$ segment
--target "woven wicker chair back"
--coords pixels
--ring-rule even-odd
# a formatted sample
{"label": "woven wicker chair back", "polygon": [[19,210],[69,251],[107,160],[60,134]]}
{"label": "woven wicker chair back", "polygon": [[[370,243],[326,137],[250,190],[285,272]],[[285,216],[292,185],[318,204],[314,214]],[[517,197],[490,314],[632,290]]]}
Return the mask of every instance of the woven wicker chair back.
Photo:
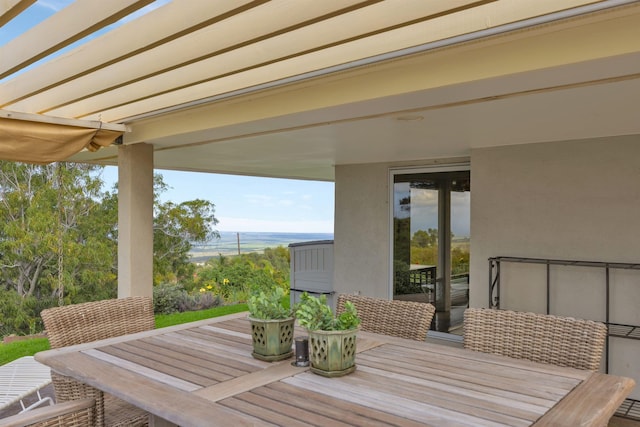
{"label": "woven wicker chair back", "polygon": [[85,427],[95,425],[95,401],[89,398],[70,402],[61,403],[51,406],[38,408],[20,413],[0,420],[0,427],[19,427],[23,426],[38,427]]}
{"label": "woven wicker chair back", "polygon": [[[52,348],[56,348],[100,340],[153,329],[155,325],[152,298],[137,296],[124,298],[98,301],[51,308],[42,311],[41,315]],[[100,427],[139,426],[147,426],[149,417],[146,412],[97,389],[56,373],[52,371],[51,376],[57,401],[62,402],[86,398],[95,398],[96,426]]]}
{"label": "woven wicker chair back", "polygon": [[41,315],[52,348],[56,348],[99,340],[154,329],[153,301],[150,297],[132,297],[91,302],[51,308],[42,311]]}
{"label": "woven wicker chair back", "polygon": [[341,294],[338,297],[336,310],[338,314],[343,313],[346,300],[352,302],[355,306],[361,321],[361,330],[376,333],[421,341],[425,340],[436,308],[430,304],[409,301],[387,300],[357,295]]}
{"label": "woven wicker chair back", "polygon": [[469,308],[464,313],[464,346],[468,349],[520,359],[527,359],[531,361],[595,371],[599,369],[608,330],[603,323],[559,316],[504,310]]}

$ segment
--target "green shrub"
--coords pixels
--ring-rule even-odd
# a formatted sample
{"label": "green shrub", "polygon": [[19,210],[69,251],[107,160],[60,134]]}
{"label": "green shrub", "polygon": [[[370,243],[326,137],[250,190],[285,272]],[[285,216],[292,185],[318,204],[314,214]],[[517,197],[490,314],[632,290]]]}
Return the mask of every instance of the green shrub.
{"label": "green shrub", "polygon": [[181,307],[184,306],[185,297],[187,293],[181,285],[167,284],[161,284],[153,287],[153,293],[154,313],[159,314],[169,314],[179,312]]}
{"label": "green shrub", "polygon": [[194,290],[209,291],[221,297],[228,303],[245,302],[253,292],[262,290],[266,291],[278,287],[287,292],[289,288],[289,254],[287,248],[278,247],[274,249],[267,248],[263,254],[257,253],[251,253],[228,257],[222,255],[207,261],[206,265],[196,269],[193,282]]}
{"label": "green shrub", "polygon": [[222,299],[218,296],[213,295],[211,292],[203,292],[205,293],[184,294],[183,298],[180,303],[179,312],[191,311],[198,311],[208,309],[222,305]]}
{"label": "green shrub", "polygon": [[208,309],[222,305],[222,299],[210,292],[203,291],[190,294],[180,285],[172,284],[161,284],[154,287],[153,291],[154,311],[155,314],[169,314],[188,311],[195,311]]}

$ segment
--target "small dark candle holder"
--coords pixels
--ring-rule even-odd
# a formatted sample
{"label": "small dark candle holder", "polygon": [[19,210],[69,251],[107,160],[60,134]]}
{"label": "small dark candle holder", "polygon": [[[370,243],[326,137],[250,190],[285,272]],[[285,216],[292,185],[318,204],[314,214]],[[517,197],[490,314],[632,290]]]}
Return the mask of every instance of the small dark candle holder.
{"label": "small dark candle holder", "polygon": [[295,362],[293,362],[293,366],[304,367],[309,366],[309,346],[308,337],[294,337],[295,349]]}

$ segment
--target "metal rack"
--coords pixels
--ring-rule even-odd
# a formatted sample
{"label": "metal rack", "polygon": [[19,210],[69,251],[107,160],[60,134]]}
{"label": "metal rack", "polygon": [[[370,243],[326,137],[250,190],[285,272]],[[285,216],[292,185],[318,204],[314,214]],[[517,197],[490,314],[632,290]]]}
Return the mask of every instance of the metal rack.
{"label": "metal rack", "polygon": [[[605,271],[605,289],[606,294],[605,323],[608,329],[605,356],[605,371],[609,373],[609,341],[611,337],[640,340],[640,325],[628,325],[610,322],[610,269],[640,270],[640,263],[624,263],[564,260],[499,256],[489,258],[489,306],[496,309],[500,309],[500,273],[501,263],[521,263],[546,265],[546,314],[550,313],[551,266],[566,266],[599,268]],[[618,410],[616,415],[637,420],[640,420],[640,401],[627,398]]]}

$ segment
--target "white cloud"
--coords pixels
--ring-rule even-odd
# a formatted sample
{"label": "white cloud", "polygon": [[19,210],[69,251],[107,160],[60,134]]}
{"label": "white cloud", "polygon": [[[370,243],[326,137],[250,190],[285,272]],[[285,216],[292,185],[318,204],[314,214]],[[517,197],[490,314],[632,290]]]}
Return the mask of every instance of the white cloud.
{"label": "white cloud", "polygon": [[281,198],[265,195],[248,194],[243,196],[247,204],[251,205],[256,206],[263,208],[284,208],[299,207],[296,201],[289,198]]}
{"label": "white cloud", "polygon": [[284,199],[278,201],[278,205],[281,207],[289,207],[296,206],[296,202],[292,200]]}
{"label": "white cloud", "polygon": [[52,10],[56,12],[62,10],[73,2],[73,0],[40,0],[35,4],[46,9]]}
{"label": "white cloud", "polygon": [[419,189],[418,191],[414,190],[411,194],[411,198],[412,204],[425,205],[437,205],[438,199],[438,195],[437,191],[428,190],[424,191]]}
{"label": "white cloud", "polygon": [[312,206],[307,204],[299,204],[301,205],[297,205],[296,208],[297,209],[301,211],[313,211],[316,209]]}
{"label": "white cloud", "polygon": [[246,202],[253,205],[258,205],[262,207],[272,207],[276,206],[276,202],[274,200],[271,196],[255,194],[247,194],[243,196]]}

